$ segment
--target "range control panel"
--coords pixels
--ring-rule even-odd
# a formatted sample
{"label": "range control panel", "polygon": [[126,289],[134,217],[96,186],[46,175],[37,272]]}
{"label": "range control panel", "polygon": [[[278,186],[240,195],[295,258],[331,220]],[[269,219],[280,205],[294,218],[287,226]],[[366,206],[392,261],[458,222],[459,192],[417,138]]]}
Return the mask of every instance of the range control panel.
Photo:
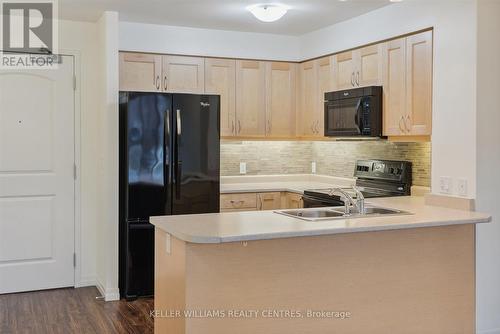
{"label": "range control panel", "polygon": [[356,163],[354,176],[358,178],[371,179],[376,179],[400,182],[411,182],[411,162],[405,161],[377,160],[358,160]]}

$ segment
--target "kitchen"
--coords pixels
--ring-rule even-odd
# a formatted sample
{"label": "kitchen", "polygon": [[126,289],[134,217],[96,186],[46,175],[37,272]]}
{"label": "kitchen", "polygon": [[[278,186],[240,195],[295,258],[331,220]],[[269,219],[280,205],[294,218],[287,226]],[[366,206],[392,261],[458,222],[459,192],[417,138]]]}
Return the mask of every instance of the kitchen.
{"label": "kitchen", "polygon": [[[485,166],[495,158],[485,153],[495,149],[487,116],[485,81],[493,80],[488,89],[496,85],[485,65],[494,46],[481,39],[494,21],[495,6],[487,0],[417,4],[411,0],[394,3],[381,0],[363,4],[345,0],[314,5],[330,14],[314,21],[299,1],[290,1],[290,10],[274,23],[263,23],[240,3],[238,23],[223,18],[200,20],[189,18],[187,7],[220,15],[227,4],[213,7],[207,2],[169,8],[180,16],[176,19],[158,4],[148,4],[143,12],[107,4],[104,14],[79,13],[79,4],[62,3],[61,44],[64,51],[74,55],[76,116],[74,285],[77,292],[96,285],[95,295],[109,307],[121,305],[153,311],[201,309],[315,309],[349,311],[353,317],[346,321],[263,319],[235,323],[233,319],[184,319],[149,316],[143,329],[181,333],[223,333],[238,325],[242,332],[266,330],[300,332],[330,330],[359,332],[410,331],[419,328],[421,332],[488,332],[498,327],[491,313],[497,300],[493,280],[497,273],[493,263],[495,224],[487,224],[496,211],[488,192],[497,179]],[[145,157],[152,139],[138,136],[133,123],[155,108],[159,117],[145,134],[158,133],[153,156]],[[169,195],[135,192],[151,176],[151,185],[172,191]],[[39,289],[16,288],[15,275],[7,271],[2,293]],[[302,293],[288,294],[297,284],[306,284],[311,301]],[[174,284],[183,284],[185,295],[171,295]],[[149,177],[144,169],[137,162],[149,164],[157,162]],[[431,312],[422,311],[409,318],[410,309],[426,306]],[[128,215],[133,205],[141,205],[144,213]],[[336,254],[352,254],[347,263],[334,258]],[[356,303],[367,295],[377,303]],[[244,276],[254,280],[255,285],[242,284]],[[153,96],[158,99],[155,106],[145,101]],[[266,284],[280,276],[282,284]],[[130,145],[142,140],[142,150]],[[85,22],[70,21],[80,14]],[[142,238],[129,231],[141,229]],[[219,281],[224,288],[212,291]],[[432,254],[442,254],[437,263]],[[343,267],[340,277],[334,267]],[[229,291],[239,291],[232,300]],[[81,31],[81,40],[72,38]],[[316,288],[327,285],[328,292]],[[477,24],[475,16],[485,17]]]}

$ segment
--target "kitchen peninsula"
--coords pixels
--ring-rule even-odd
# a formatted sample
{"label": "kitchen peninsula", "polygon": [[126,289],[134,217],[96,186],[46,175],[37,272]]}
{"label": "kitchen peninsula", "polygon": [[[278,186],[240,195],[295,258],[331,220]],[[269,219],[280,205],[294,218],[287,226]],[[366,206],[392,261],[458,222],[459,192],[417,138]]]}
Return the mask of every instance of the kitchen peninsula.
{"label": "kitchen peninsula", "polygon": [[[474,333],[475,326],[475,224],[490,222],[491,216],[479,213],[426,205],[423,197],[371,198],[368,205],[403,210],[412,214],[313,221],[308,221],[279,214],[272,211],[236,212],[213,214],[152,217],[151,222],[156,226],[155,253],[155,333],[179,334],[183,333],[196,334],[252,333],[436,333]],[[200,311],[197,316],[185,316],[184,312]],[[247,311],[248,317],[228,316]],[[216,316],[199,316],[209,313]]]}

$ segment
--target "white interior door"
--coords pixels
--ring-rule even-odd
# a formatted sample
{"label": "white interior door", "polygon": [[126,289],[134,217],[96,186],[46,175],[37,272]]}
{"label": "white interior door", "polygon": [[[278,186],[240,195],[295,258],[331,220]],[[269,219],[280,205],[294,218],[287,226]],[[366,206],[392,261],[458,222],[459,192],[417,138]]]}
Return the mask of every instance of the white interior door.
{"label": "white interior door", "polygon": [[0,293],[4,293],[74,286],[74,266],[73,261],[74,243],[74,100],[73,77],[74,73],[73,56],[64,56],[63,61],[56,70],[0,70]]}

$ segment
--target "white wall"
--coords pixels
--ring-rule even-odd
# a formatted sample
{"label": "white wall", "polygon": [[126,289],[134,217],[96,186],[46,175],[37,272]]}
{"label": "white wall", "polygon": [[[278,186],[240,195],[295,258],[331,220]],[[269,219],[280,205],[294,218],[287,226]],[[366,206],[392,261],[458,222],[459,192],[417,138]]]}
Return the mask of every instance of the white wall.
{"label": "white wall", "polygon": [[454,178],[454,191],[457,195],[456,183],[458,178],[468,179],[468,197],[476,197],[476,165],[475,161],[476,147],[475,107],[476,61],[476,8],[474,0],[409,0],[391,5],[341,23],[301,36],[301,58],[311,58],[319,55],[337,52],[373,42],[386,39],[434,26],[433,128],[432,145],[432,190],[438,192],[440,176],[450,176]]}
{"label": "white wall", "polygon": [[100,121],[103,141],[101,148],[102,157],[101,162],[101,214],[102,220],[97,229],[98,236],[97,245],[98,252],[97,257],[97,284],[106,301],[119,300],[118,277],[118,237],[119,221],[118,212],[119,176],[118,162],[119,158],[118,95],[119,87],[118,80],[119,76],[118,59],[118,12],[104,12],[102,16],[97,23],[99,34],[99,46],[101,65],[102,81],[96,84],[101,88],[101,96]]}
{"label": "white wall", "polygon": [[242,58],[278,60],[298,60],[300,56],[298,37],[255,33],[237,32],[229,31],[179,27],[124,22],[120,22],[119,49],[125,51],[131,51],[161,53]]}
{"label": "white wall", "polygon": [[96,277],[96,228],[100,220],[99,203],[99,169],[96,157],[101,146],[101,138],[99,127],[100,106],[99,101],[99,89],[95,83],[100,81],[99,60],[97,39],[97,27],[94,23],[66,21],[59,21],[59,47],[63,53],[69,52],[77,54],[75,65],[77,74],[77,85],[81,100],[75,101],[80,110],[80,140],[81,144],[80,157],[81,165],[78,173],[81,186],[80,239],[75,241],[78,256],[77,261],[77,274],[75,278],[75,286],[95,285]]}
{"label": "white wall", "polygon": [[498,97],[500,90],[500,31],[500,0],[478,0],[478,38],[477,99],[477,209],[493,215],[493,224],[478,226],[476,230],[477,234],[477,257],[476,261],[477,271],[477,326],[480,333],[500,334],[500,226],[499,222],[500,212],[498,193],[500,186],[500,176],[499,172],[500,160],[500,107],[498,103]]}

